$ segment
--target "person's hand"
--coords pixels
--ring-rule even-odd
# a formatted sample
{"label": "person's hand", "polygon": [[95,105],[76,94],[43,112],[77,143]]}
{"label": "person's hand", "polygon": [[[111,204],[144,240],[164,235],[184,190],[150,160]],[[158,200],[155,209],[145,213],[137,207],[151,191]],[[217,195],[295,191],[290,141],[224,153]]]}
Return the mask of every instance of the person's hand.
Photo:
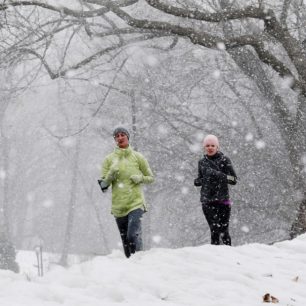
{"label": "person's hand", "polygon": [[105,181],[101,179],[100,181],[99,179],[99,184],[103,193],[106,192],[109,186]]}
{"label": "person's hand", "polygon": [[143,175],[132,175],[130,178],[133,183],[138,184],[142,182],[143,182]]}
{"label": "person's hand", "polygon": [[197,187],[202,186],[202,179],[201,178],[198,178],[194,179],[194,186],[195,186]]}
{"label": "person's hand", "polygon": [[109,169],[109,174],[108,176],[112,179],[110,180],[115,180],[117,177],[119,173],[119,168],[116,166],[111,166],[110,171]]}
{"label": "person's hand", "polygon": [[227,176],[227,181],[230,183],[236,183],[236,178],[234,176],[228,175]]}

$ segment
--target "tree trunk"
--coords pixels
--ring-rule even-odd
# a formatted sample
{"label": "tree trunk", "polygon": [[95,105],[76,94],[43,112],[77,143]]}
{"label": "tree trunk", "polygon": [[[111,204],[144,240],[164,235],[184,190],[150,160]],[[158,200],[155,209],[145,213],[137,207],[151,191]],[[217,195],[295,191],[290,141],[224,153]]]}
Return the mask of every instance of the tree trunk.
{"label": "tree trunk", "polygon": [[301,234],[305,233],[306,231],[306,197],[304,194],[304,198],[299,205],[299,206],[296,217],[292,225],[290,232],[290,238],[292,239],[296,237]]}
{"label": "tree trunk", "polygon": [[303,198],[299,204],[295,219],[292,225],[290,232],[290,236],[292,239],[301,234],[306,232],[306,170],[306,108],[306,97],[300,94],[298,103],[298,107],[296,117],[296,133],[293,146],[297,148],[299,154],[297,154],[296,159],[296,164],[295,169],[299,178],[298,187]]}
{"label": "tree trunk", "polygon": [[293,238],[298,235],[306,232],[306,222],[305,218],[306,204],[306,184],[303,160],[303,155],[305,151],[306,124],[305,119],[305,97],[300,95],[300,109],[298,112],[297,118],[289,118],[291,117],[286,108],[284,102],[280,96],[276,94],[273,84],[267,77],[264,71],[261,67],[261,63],[251,51],[247,50],[234,50],[229,52],[234,60],[244,73],[254,80],[263,96],[264,96],[266,100],[272,102],[273,107],[270,113],[272,121],[275,123],[285,144],[291,166],[291,170],[294,176],[294,186],[295,192],[302,195],[302,200],[298,206],[299,207],[296,213],[296,217],[292,225],[290,232],[290,237]]}
{"label": "tree trunk", "polygon": [[[10,101],[10,95],[5,95],[1,96],[0,113],[0,146],[2,150],[0,165],[2,173],[1,172],[2,188],[2,199],[0,209],[0,269],[8,269],[15,272],[19,272],[19,267],[15,260],[16,258],[16,254],[15,249],[11,241],[9,205],[9,151],[9,140],[5,135],[4,126],[4,122],[6,111]],[[10,72],[9,74],[4,76],[5,81],[9,81],[11,76]]]}
{"label": "tree trunk", "polygon": [[80,148],[80,142],[81,136],[77,136],[77,140],[75,150],[75,152],[72,165],[72,173],[71,188],[70,199],[68,209],[68,214],[65,234],[64,238],[64,242],[62,254],[61,258],[59,263],[64,266],[67,266],[68,262],[68,253],[72,237],[73,225],[75,213],[76,200],[77,188],[77,184],[78,168]]}
{"label": "tree trunk", "polygon": [[3,185],[2,192],[2,206],[1,225],[0,223],[1,229],[1,233],[2,239],[9,241],[11,240],[10,226],[9,217],[9,210],[8,212],[9,204],[9,194],[8,196],[9,188],[9,180],[8,176],[9,166],[9,151],[7,138],[5,136],[1,136],[1,142],[3,166],[2,169],[2,181]]}

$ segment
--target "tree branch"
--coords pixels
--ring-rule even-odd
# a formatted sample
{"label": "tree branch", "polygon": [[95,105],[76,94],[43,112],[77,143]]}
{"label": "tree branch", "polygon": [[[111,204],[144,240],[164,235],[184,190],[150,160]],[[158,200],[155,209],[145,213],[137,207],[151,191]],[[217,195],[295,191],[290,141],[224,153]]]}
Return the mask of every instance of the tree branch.
{"label": "tree branch", "polygon": [[134,18],[113,4],[109,3],[108,6],[110,10],[125,21],[128,25],[141,28],[150,29],[153,31],[161,31],[186,37],[190,39],[192,43],[201,45],[205,47],[217,49],[217,45],[223,42],[226,48],[230,48],[249,45],[253,47],[261,61],[269,65],[274,70],[282,76],[288,76],[292,77],[292,88],[299,88],[306,92],[306,87],[298,81],[288,67],[287,67],[271,53],[264,48],[264,44],[258,38],[253,35],[248,35],[232,38],[225,40],[217,36],[214,36],[204,32],[198,32],[191,28],[182,27],[165,22],[158,22],[146,20],[141,20]]}
{"label": "tree branch", "polygon": [[265,49],[263,41],[258,37],[247,35],[244,36],[231,38],[230,38],[225,41],[225,45],[227,49],[244,46],[249,45],[253,47],[261,61],[267,64],[274,70],[283,77],[288,76],[292,77],[294,85],[301,86],[300,82],[296,79],[290,69],[284,65],[284,63],[278,59],[266,49]]}
{"label": "tree branch", "polygon": [[[45,59],[45,57],[40,55],[39,53],[31,49],[26,48],[22,48],[18,49],[19,53],[25,53],[34,55],[34,56],[40,60],[42,64],[45,68],[49,75],[51,79],[55,79],[57,78],[66,76],[70,71],[76,70],[84,66],[100,57],[101,55],[106,54],[110,52],[130,44],[143,40],[142,36],[141,38],[134,38],[127,41],[121,42],[115,44],[110,47],[103,49],[95,53],[83,60],[65,69],[54,72],[51,68],[50,66]],[[157,36],[155,35],[150,36],[152,37],[148,36],[145,38],[153,38]]]}
{"label": "tree branch", "polygon": [[[115,4],[121,7],[125,7],[130,6],[140,1],[138,0],[117,0],[112,2],[116,3]],[[103,6],[110,1],[108,0],[83,0],[83,2]]]}
{"label": "tree branch", "polygon": [[[198,10],[188,10],[165,4],[160,0],[146,0],[147,3],[153,7],[165,13],[180,17],[200,20],[208,22],[217,22],[238,19],[252,18],[259,19],[264,21],[266,31],[280,42],[286,51],[290,59],[301,76],[306,80],[306,51],[301,48],[298,42],[290,34],[286,28],[282,23],[278,22],[273,11],[271,10],[266,10],[260,6],[258,7],[250,6],[240,9],[235,9],[229,8],[215,13],[205,12],[201,12]],[[291,0],[285,0],[282,12],[281,21],[283,21],[287,18],[287,14]],[[272,63],[274,61],[267,61]]]}
{"label": "tree branch", "polygon": [[[128,13],[121,9],[121,6],[127,6],[139,2],[134,0],[122,0],[117,2],[105,0],[85,0],[85,2],[97,5],[103,5],[103,8],[85,11],[73,10],[66,7],[61,8],[32,0],[34,1],[11,1],[7,4],[1,4],[0,9],[3,9],[9,6],[33,5],[48,9],[79,18],[83,18],[99,16],[111,11],[120,18],[129,26],[133,28],[138,28],[141,32],[148,30],[155,35],[176,35],[188,38],[195,44],[201,45],[208,48],[217,48],[218,43],[224,43],[226,48],[230,48],[249,45],[253,47],[261,61],[269,66],[282,76],[290,76],[294,80],[293,87],[297,87],[302,89],[306,94],[306,84],[295,78],[293,74],[288,67],[287,67],[270,52],[265,48],[263,44],[255,34],[233,38],[226,40],[216,35],[212,35],[203,31],[198,31],[193,28],[165,22],[134,18]],[[280,24],[277,20],[273,11],[265,9],[261,7],[250,6],[240,9],[225,9],[221,11],[213,13],[196,10],[188,10],[164,4],[162,0],[144,0],[151,6],[163,12],[176,16],[201,20],[211,22],[218,22],[228,20],[250,18],[256,18],[264,21],[266,32],[280,42],[284,48],[299,74],[302,80],[306,80],[306,51],[301,48],[298,43]],[[115,35],[135,33],[138,31],[127,28],[117,28],[112,31],[104,33],[96,34],[101,37],[109,35]],[[72,69],[76,69],[92,60],[88,58]],[[285,1],[283,13],[287,10],[290,0]],[[116,43],[110,50],[111,50],[121,45]],[[87,28],[88,34],[92,34],[89,28]]]}
{"label": "tree branch", "polygon": [[232,8],[217,12],[214,13],[196,10],[188,10],[185,8],[180,8],[167,4],[163,3],[163,1],[157,0],[145,0],[149,5],[165,13],[170,14],[174,16],[193,19],[198,20],[210,22],[219,22],[227,20],[231,20],[244,18],[248,18],[265,19],[268,15],[266,11],[259,7],[252,6],[248,6],[242,9],[232,9]]}
{"label": "tree branch", "polygon": [[291,0],[284,0],[284,2],[280,18],[280,22],[283,27],[287,29],[287,25],[286,23],[288,15],[289,8],[291,3]]}
{"label": "tree branch", "polygon": [[80,10],[82,11],[73,10],[63,6],[59,7],[54,6],[49,4],[38,1],[10,1],[10,0],[5,3],[0,4],[0,12],[2,9],[2,11],[6,10],[11,6],[15,7],[22,6],[34,6],[39,7],[53,11],[57,12],[61,14],[72,16],[78,18],[89,18],[93,17],[100,16],[108,12],[108,9],[105,7],[95,10],[87,11]]}

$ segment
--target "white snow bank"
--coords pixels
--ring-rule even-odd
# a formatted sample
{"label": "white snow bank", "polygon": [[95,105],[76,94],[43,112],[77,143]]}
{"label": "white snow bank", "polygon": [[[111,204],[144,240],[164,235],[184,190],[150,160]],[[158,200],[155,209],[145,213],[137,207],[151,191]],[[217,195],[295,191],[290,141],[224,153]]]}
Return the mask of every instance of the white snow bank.
{"label": "white snow bank", "polygon": [[89,261],[80,264],[76,264],[67,269],[50,263],[44,277],[40,278],[35,275],[35,253],[23,252],[18,253],[18,261],[21,267],[21,274],[15,274],[9,271],[0,270],[0,306],[53,306],[57,305],[72,306],[102,306],[115,305],[136,306],[167,305],[214,306],[263,305],[262,297],[265,293],[269,293],[279,299],[278,305],[295,306],[306,306],[306,235],[302,235],[295,240],[278,243],[272,246],[257,244],[252,244],[235,247],[205,245],[198,247],[191,247],[179,249],[155,249],[137,254],[130,259],[126,259],[121,252],[115,251],[107,256],[96,257]]}

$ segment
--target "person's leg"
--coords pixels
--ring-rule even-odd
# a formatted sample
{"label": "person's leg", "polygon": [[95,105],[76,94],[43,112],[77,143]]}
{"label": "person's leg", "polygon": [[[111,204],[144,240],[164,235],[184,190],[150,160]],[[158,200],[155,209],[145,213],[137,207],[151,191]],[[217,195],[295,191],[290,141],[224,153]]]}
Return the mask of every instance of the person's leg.
{"label": "person's leg", "polygon": [[222,205],[221,209],[220,210],[220,215],[221,233],[221,238],[224,245],[228,245],[231,246],[231,238],[229,232],[229,223],[231,211],[231,206],[229,205]]}
{"label": "person's leg", "polygon": [[129,258],[131,254],[128,242],[127,234],[128,230],[128,216],[123,217],[115,218],[120,234],[122,240],[123,248],[124,252],[126,257]]}
{"label": "person's leg", "polygon": [[143,247],[142,244],[142,236],[141,219],[143,214],[143,210],[141,209],[136,209],[128,214],[128,223],[127,238],[130,250],[131,255],[132,254],[138,251],[141,251]]}
{"label": "person's leg", "polygon": [[218,222],[218,212],[216,206],[212,204],[203,204],[202,207],[203,212],[206,219],[208,223],[211,233],[211,244],[214,245],[219,245],[220,243],[220,228]]}

